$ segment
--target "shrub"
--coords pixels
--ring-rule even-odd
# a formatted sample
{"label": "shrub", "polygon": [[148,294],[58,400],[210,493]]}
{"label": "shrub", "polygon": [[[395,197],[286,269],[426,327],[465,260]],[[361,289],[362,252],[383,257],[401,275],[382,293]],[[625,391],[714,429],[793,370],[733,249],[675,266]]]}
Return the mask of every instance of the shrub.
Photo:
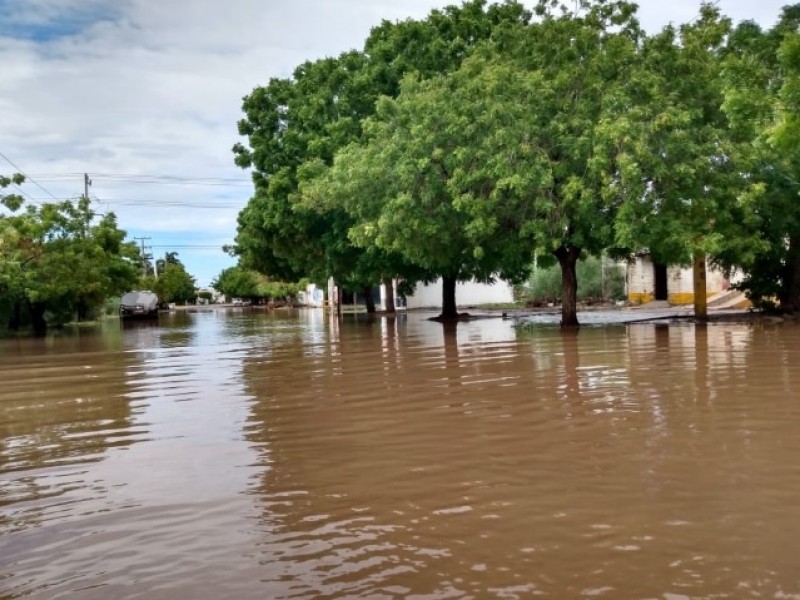
{"label": "shrub", "polygon": [[[605,259],[591,256],[580,260],[577,265],[578,291],[578,302],[595,302],[619,300],[624,298],[625,275],[622,267]],[[538,306],[549,303],[560,304],[562,279],[559,264],[536,268],[527,285],[520,289],[520,300],[530,305]]]}

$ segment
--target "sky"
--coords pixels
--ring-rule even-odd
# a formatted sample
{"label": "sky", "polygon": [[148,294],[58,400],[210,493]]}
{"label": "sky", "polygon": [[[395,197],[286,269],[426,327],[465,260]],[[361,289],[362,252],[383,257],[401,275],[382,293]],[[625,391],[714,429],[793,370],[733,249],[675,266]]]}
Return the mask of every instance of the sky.
{"label": "sky", "polygon": [[[175,251],[200,286],[208,286],[221,270],[236,263],[220,249],[235,238],[236,217],[253,193],[249,172],[234,166],[231,148],[239,139],[236,127],[243,97],[273,77],[287,77],[302,62],[361,48],[370,28],[387,19],[422,18],[432,10],[454,2],[443,0],[95,0],[0,0],[0,175],[23,171],[29,178],[21,188],[31,203],[74,198],[84,193],[84,172],[91,178],[90,196],[98,213],[113,211],[130,239],[141,238],[156,257]],[[680,24],[697,16],[699,0],[640,0],[640,21],[651,32],[670,22]],[[787,2],[778,0],[718,0],[722,12],[737,21],[749,18],[769,27]]]}

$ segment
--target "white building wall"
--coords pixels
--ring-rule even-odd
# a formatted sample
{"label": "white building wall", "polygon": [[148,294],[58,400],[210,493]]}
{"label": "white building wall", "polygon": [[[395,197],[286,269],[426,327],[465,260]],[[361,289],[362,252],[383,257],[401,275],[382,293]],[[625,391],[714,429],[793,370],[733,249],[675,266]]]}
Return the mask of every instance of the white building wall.
{"label": "white building wall", "polygon": [[299,293],[299,302],[303,305],[309,307],[314,307],[316,308],[324,306],[324,293],[323,289],[318,287],[314,283],[307,285],[307,286],[305,291]]}
{"label": "white building wall", "polygon": [[[636,257],[627,267],[627,295],[629,300],[633,302],[648,302],[652,300],[655,294],[655,275],[653,263],[649,255]],[[693,301],[694,288],[692,267],[671,266],[667,267],[667,289],[669,302],[675,304],[687,304]],[[723,271],[707,263],[706,276],[706,288],[708,296],[729,290],[731,284],[741,281],[743,275],[739,272],[734,272],[728,281]]]}
{"label": "white building wall", "polygon": [[648,301],[648,297],[653,297],[655,292],[654,265],[649,255],[635,257],[637,259],[627,264],[626,289],[628,298],[632,301]]}
{"label": "white building wall", "polygon": [[667,272],[668,292],[672,294],[693,294],[694,290],[693,279],[693,273],[691,268],[685,268],[678,266],[669,266]]}
{"label": "white building wall", "polygon": [[[676,293],[680,294],[689,293],[693,294],[694,289],[693,284],[693,269],[690,267],[669,267],[668,272],[668,288],[670,293]],[[707,294],[716,293],[724,290],[728,284],[722,271],[707,264],[706,274]]]}
{"label": "white building wall", "polygon": [[[484,284],[473,281],[458,283],[456,289],[456,300],[457,306],[468,306],[484,304],[510,303],[514,301],[512,286],[506,282],[498,279],[494,284]],[[440,279],[431,284],[417,284],[413,295],[407,297],[407,309],[440,307],[442,303],[442,280]]]}

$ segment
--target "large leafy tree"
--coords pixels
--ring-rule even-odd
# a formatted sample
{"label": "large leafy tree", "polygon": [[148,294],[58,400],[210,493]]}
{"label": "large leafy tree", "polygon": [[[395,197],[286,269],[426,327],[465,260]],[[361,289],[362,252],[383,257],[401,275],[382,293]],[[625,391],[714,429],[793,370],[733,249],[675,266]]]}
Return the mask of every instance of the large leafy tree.
{"label": "large leafy tree", "polygon": [[97,222],[87,199],[23,207],[18,198],[10,201],[5,197],[4,204],[10,213],[0,216],[0,298],[7,327],[14,331],[29,322],[36,333],[44,333],[48,323],[59,324],[74,318],[86,319],[109,297],[121,294],[133,285],[137,276],[136,262],[137,252],[135,245],[124,241],[125,232],[118,228],[114,214],[105,215]]}
{"label": "large leafy tree", "polygon": [[158,273],[163,273],[167,264],[183,265],[179,258],[178,253],[173,251],[174,252],[166,252],[164,258],[160,258],[155,260],[155,268]]}
{"label": "large leafy tree", "polygon": [[636,18],[636,4],[622,0],[580,0],[570,7],[551,0],[540,0],[536,7],[540,22],[520,31],[520,35],[509,35],[498,40],[497,51],[536,77],[536,92],[527,100],[531,115],[523,122],[529,139],[547,175],[548,185],[529,198],[532,208],[527,218],[537,252],[552,254],[560,265],[562,276],[562,326],[577,326],[577,261],[583,253],[598,254],[615,245],[615,223],[624,194],[619,185],[621,139],[626,132],[614,126],[628,111],[636,91],[628,85],[635,72],[644,35]]}
{"label": "large leafy tree", "polygon": [[240,266],[234,266],[222,270],[218,276],[213,280],[211,286],[229,298],[244,298],[255,300],[258,296],[258,273]]}
{"label": "large leafy tree", "polygon": [[159,259],[156,263],[159,274],[147,275],[139,280],[138,288],[151,290],[156,293],[161,303],[184,303],[192,301],[197,297],[196,284],[194,277],[188,272],[178,257],[176,252],[167,253],[167,259]]}
{"label": "large leafy tree", "polygon": [[798,28],[800,24],[800,4],[784,7],[781,17],[772,29],[765,31],[753,22],[743,22],[732,33],[723,72],[725,83],[725,99],[723,107],[731,122],[732,135],[737,142],[737,157],[748,184],[747,202],[743,205],[745,221],[749,226],[749,236],[739,236],[722,257],[725,263],[742,267],[747,275],[743,285],[754,300],[779,298],[782,311],[795,312],[800,309],[800,176],[797,97],[792,101],[792,88],[796,89],[798,78],[798,56],[792,56],[792,47],[798,44]]}
{"label": "large leafy tree", "polygon": [[163,272],[159,274],[158,279],[155,285],[155,290],[162,302],[172,302],[185,303],[194,300],[196,296],[196,290],[195,279],[189,274],[181,263],[167,263],[164,268]]}
{"label": "large leafy tree", "polygon": [[[626,201],[618,222],[618,240],[625,246],[647,248],[657,262],[691,264],[694,268],[694,306],[696,318],[707,318],[705,269],[708,257],[716,258],[731,252],[732,246],[748,236],[748,224],[744,214],[746,183],[728,118],[722,108],[725,88],[722,76],[722,66],[732,25],[712,4],[703,4],[696,20],[677,28],[670,26],[646,41],[642,54],[642,68],[631,86],[637,91],[636,101],[623,126],[627,133],[623,166],[620,170],[620,178]],[[737,252],[745,251],[746,245],[740,245]]]}
{"label": "large leafy tree", "polygon": [[516,69],[473,59],[453,75],[421,81],[416,76],[406,80],[397,99],[384,98],[379,104],[377,115],[367,126],[367,141],[342,150],[331,169],[320,171],[303,189],[306,202],[323,210],[340,208],[352,216],[354,225],[347,234],[355,244],[401,255],[407,261],[443,279],[442,319],[456,318],[455,282],[475,278],[486,282],[499,274],[512,280],[526,276],[532,257],[532,246],[521,231],[523,199],[531,188],[542,185],[543,176],[536,164],[535,155],[515,133],[528,108],[519,99],[527,94],[528,81]]}
{"label": "large leafy tree", "polygon": [[401,254],[405,259],[444,278],[442,318],[456,317],[455,282],[472,278],[487,281],[498,275],[513,281],[526,276],[534,249],[554,254],[561,265],[564,283],[562,324],[577,325],[575,265],[582,251],[599,252],[612,242],[614,218],[620,195],[610,186],[614,172],[613,132],[604,123],[623,108],[623,85],[635,57],[640,31],[634,18],[635,6],[624,2],[582,3],[583,12],[552,14],[544,1],[537,7],[542,21],[526,27],[508,28],[451,74],[427,79],[407,77],[396,100],[384,98],[366,129],[366,141],[341,150],[330,170],[321,172],[304,190],[307,201],[322,207],[339,206],[355,218],[349,235],[355,243]]}
{"label": "large leafy tree", "polygon": [[371,283],[399,275],[412,279],[430,277],[416,266],[403,263],[400,256],[375,247],[368,249],[353,245],[346,234],[353,224],[348,214],[333,207],[325,211],[311,210],[297,201],[298,172],[305,164],[330,164],[336,150],[361,137],[363,120],[374,113],[375,101],[382,95],[396,95],[401,78],[410,70],[427,76],[456,68],[474,45],[490,37],[501,25],[526,22],[529,14],[516,2],[487,6],[483,0],[474,0],[462,6],[432,12],[427,20],[384,24],[372,31],[363,52],[348,52],[338,57],[305,63],[296,69],[292,78],[271,80],[267,86],[256,88],[243,102],[245,117],[239,124],[240,134],[247,137],[247,143],[234,146],[238,166],[253,169],[256,194],[240,215],[234,252],[242,258],[242,265],[283,280],[296,280],[305,275],[319,281],[331,275],[351,289],[361,289],[369,299]]}

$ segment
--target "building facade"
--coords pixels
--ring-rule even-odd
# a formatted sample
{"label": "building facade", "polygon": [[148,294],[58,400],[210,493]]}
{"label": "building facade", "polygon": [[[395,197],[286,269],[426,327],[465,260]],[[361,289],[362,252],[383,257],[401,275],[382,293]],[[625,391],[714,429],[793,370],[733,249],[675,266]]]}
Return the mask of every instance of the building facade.
{"label": "building facade", "polygon": [[[626,271],[626,294],[629,301],[638,304],[654,301],[666,301],[673,305],[685,305],[694,303],[693,269],[688,267],[655,263],[649,254],[640,254],[628,263]],[[737,272],[729,274],[707,262],[706,269],[706,294],[710,297],[727,291],[742,278]]]}

